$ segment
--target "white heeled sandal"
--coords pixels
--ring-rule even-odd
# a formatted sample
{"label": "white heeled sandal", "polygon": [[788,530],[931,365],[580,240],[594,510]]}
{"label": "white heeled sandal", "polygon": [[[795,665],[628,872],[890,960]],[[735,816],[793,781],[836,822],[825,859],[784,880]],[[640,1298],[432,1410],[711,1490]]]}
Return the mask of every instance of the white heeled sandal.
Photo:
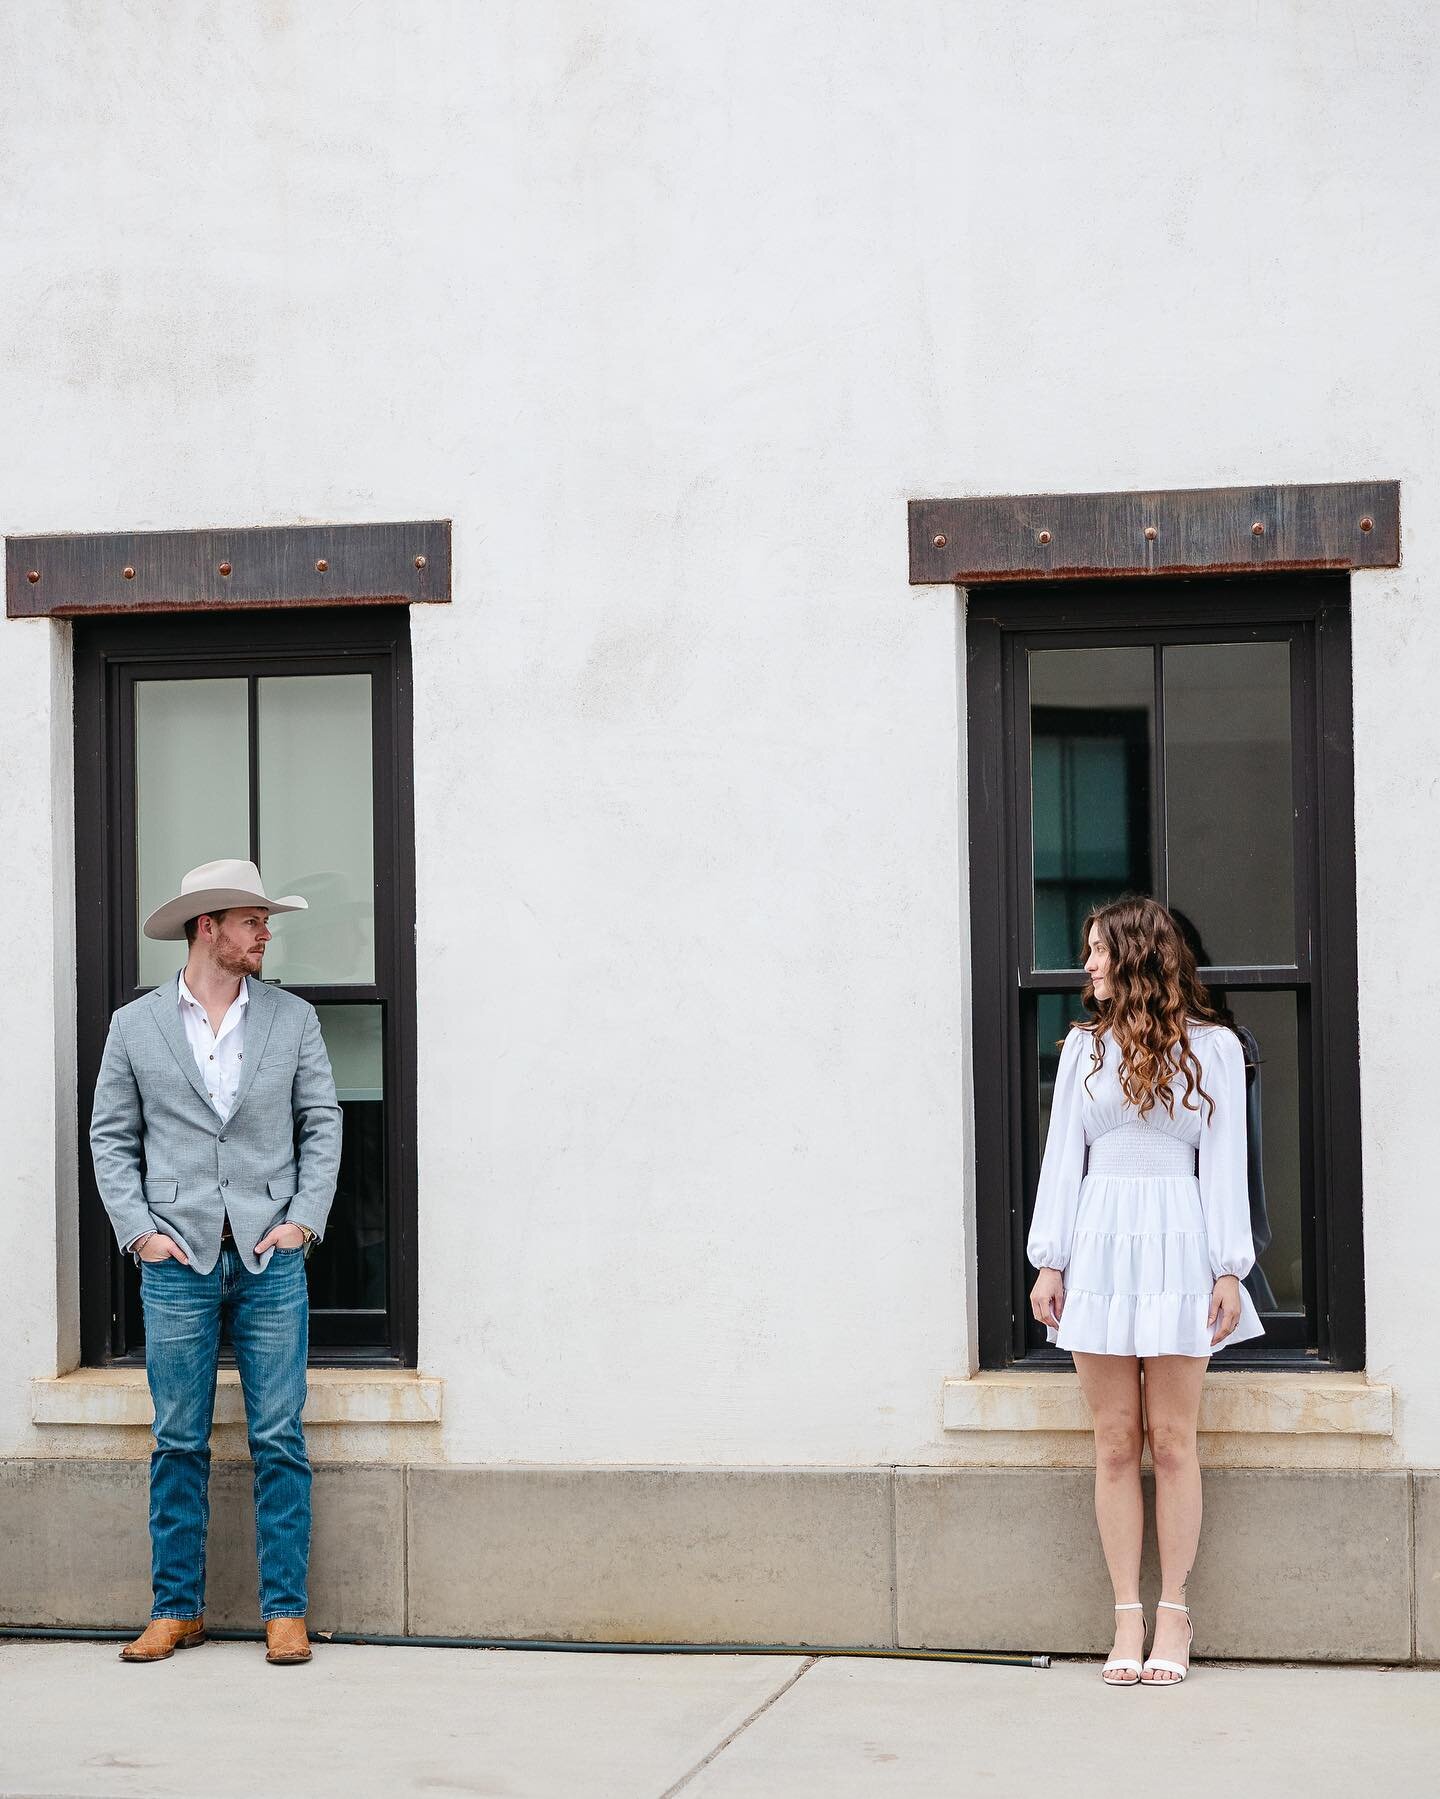
{"label": "white heeled sandal", "polygon": [[[1164,1682],[1140,1679],[1142,1684],[1158,1687],[1177,1685],[1186,1680],[1189,1670],[1188,1666],[1168,1660],[1151,1657],[1144,1662],[1142,1673],[1154,1669],[1167,1671],[1175,1676],[1174,1680]],[[1180,1611],[1186,1614],[1189,1633],[1189,1641],[1193,1643],[1193,1622],[1189,1619],[1188,1607],[1159,1599],[1157,1606]]]}
{"label": "white heeled sandal", "polygon": [[[1141,1684],[1142,1663],[1131,1658],[1116,1658],[1106,1662],[1101,1671],[1102,1679],[1107,1685],[1118,1687],[1131,1687]],[[1114,1608],[1117,1612],[1127,1610],[1138,1610],[1142,1612],[1142,1626],[1144,1607],[1140,1602],[1117,1604]],[[1125,1679],[1108,1679],[1112,1671],[1133,1671],[1133,1678]]]}

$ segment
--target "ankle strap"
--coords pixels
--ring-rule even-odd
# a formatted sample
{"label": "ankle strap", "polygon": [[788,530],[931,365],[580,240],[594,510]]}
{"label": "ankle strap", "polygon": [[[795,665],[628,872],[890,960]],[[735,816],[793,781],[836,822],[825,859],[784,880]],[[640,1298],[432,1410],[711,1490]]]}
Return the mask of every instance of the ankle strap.
{"label": "ankle strap", "polygon": [[1115,1605],[1114,1610],[1120,1610],[1135,1609],[1144,1611],[1143,1603],[1137,1602],[1128,1602]]}
{"label": "ankle strap", "polygon": [[1163,1600],[1159,1600],[1156,1605],[1169,1609],[1173,1609],[1188,1613],[1188,1607]]}

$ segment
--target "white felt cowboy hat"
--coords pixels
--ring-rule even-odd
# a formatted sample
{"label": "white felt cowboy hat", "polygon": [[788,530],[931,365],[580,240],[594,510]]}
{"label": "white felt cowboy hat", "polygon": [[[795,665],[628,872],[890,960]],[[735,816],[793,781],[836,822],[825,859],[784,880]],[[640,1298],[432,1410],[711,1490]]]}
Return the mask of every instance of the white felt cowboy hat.
{"label": "white felt cowboy hat", "polygon": [[143,923],[144,936],[165,942],[184,938],[184,924],[204,913],[213,913],[240,906],[261,906],[273,914],[309,909],[307,901],[300,896],[267,897],[256,865],[249,861],[221,859],[198,866],[183,875],[180,894],[151,913]]}

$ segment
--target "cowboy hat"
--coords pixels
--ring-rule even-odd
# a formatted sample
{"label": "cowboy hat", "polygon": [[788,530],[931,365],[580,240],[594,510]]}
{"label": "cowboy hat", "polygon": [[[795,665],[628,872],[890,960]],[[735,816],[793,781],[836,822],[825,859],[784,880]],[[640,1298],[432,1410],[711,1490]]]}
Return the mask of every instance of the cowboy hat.
{"label": "cowboy hat", "polygon": [[274,899],[266,897],[257,866],[251,861],[221,859],[198,866],[184,874],[179,895],[157,908],[144,920],[143,935],[155,940],[168,941],[183,939],[185,924],[203,913],[212,914],[232,907],[261,906],[273,914],[309,909],[307,900],[295,895]]}

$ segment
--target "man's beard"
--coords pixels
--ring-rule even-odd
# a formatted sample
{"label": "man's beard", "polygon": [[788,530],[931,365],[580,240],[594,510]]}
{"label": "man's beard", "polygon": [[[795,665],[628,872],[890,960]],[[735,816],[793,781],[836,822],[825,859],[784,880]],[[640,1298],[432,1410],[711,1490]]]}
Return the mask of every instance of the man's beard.
{"label": "man's beard", "polygon": [[249,958],[242,952],[218,939],[212,953],[216,965],[228,975],[244,977],[252,972]]}

